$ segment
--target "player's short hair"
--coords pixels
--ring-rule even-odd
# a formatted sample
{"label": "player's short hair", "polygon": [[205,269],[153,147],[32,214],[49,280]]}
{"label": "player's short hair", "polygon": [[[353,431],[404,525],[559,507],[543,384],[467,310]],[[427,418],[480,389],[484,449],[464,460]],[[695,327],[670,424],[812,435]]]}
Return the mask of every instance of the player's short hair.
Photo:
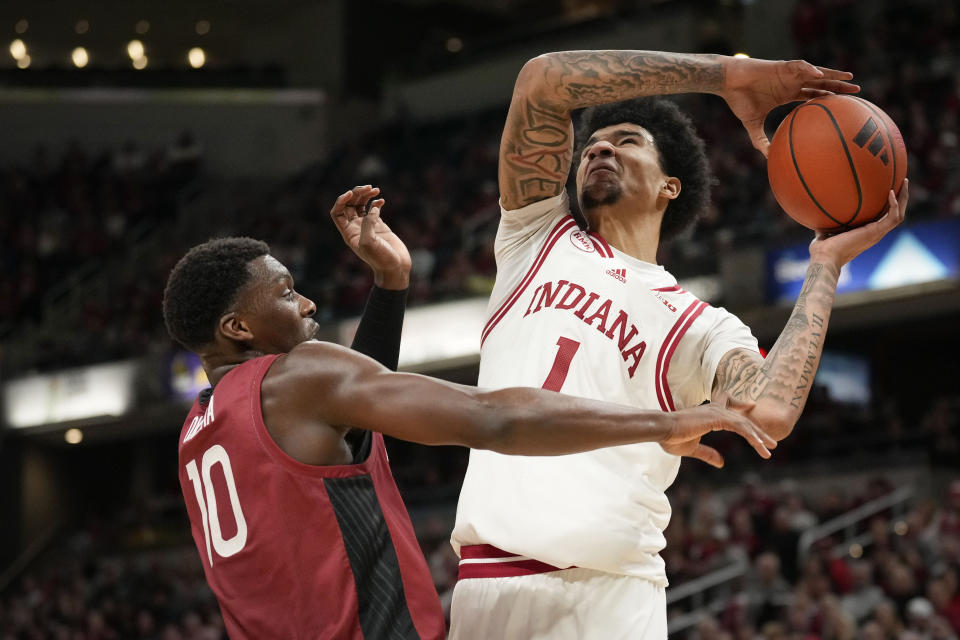
{"label": "player's short hair", "polygon": [[690,119],[670,100],[658,97],[643,97],[587,108],[581,113],[576,133],[576,153],[574,157],[578,163],[585,143],[594,132],[602,128],[622,123],[632,123],[642,126],[653,136],[658,150],[661,167],[668,176],[677,177],[681,183],[681,192],[668,206],[661,226],[660,239],[667,242],[694,224],[709,204],[709,191],[712,178],[703,140],[698,135]]}
{"label": "player's short hair", "polygon": [[238,294],[253,278],[248,264],[254,259],[269,254],[269,246],[264,242],[246,237],[229,237],[213,239],[192,248],[180,259],[171,272],[166,283],[162,305],[164,321],[171,337],[187,348],[195,351],[213,341],[218,321],[236,301]]}

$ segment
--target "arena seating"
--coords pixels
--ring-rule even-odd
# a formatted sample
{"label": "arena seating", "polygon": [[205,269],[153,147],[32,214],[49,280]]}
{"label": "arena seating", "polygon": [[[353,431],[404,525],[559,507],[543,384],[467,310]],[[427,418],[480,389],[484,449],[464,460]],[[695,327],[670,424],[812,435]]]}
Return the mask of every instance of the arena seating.
{"label": "arena seating", "polygon": [[[243,234],[264,238],[293,271],[301,291],[317,301],[319,319],[333,321],[359,312],[372,279],[343,245],[327,218],[327,209],[341,190],[360,182],[380,185],[388,201],[383,217],[410,246],[414,262],[411,305],[488,293],[494,273],[492,242],[498,216],[496,165],[504,107],[442,122],[422,123],[399,117],[287,180],[236,184],[204,171],[202,155],[177,163],[169,149],[141,149],[135,140],[119,149],[70,148],[58,158],[38,149],[34,157],[0,168],[0,266],[17,278],[0,278],[0,371],[5,379],[26,371],[59,368],[169,350],[159,311],[164,278],[183,250],[213,234]],[[688,620],[676,637],[704,640],[787,639],[956,639],[960,634],[960,481],[955,468],[960,450],[960,395],[919,397],[909,407],[889,398],[867,410],[838,406],[815,391],[796,432],[767,464],[732,438],[720,438],[717,446],[727,456],[728,472],[723,477],[687,461],[669,494],[674,510],[664,554],[671,583],[676,590],[734,567],[723,587],[705,589],[699,607],[684,599],[670,604],[670,620]],[[8,584],[0,584],[0,640],[65,639],[213,640],[226,637],[215,601],[206,585],[176,485],[115,517],[69,521],[48,550]],[[950,3],[878,2],[873,21],[853,20],[850,0],[797,0],[793,24],[797,55],[824,65],[854,71],[866,97],[884,107],[900,126],[910,152],[911,220],[960,217],[960,37],[960,15]],[[680,97],[705,138],[716,177],[712,204],[695,231],[662,250],[660,258],[682,277],[717,272],[717,256],[735,248],[789,244],[809,236],[778,210],[766,182],[765,164],[719,98]],[[391,441],[391,460],[445,606],[455,581],[457,561],[447,541],[466,454],[462,449],[432,449]],[[922,481],[901,510],[883,510],[801,552],[800,537],[822,524],[899,490],[904,468]],[[864,471],[854,484],[840,474],[852,467]]]}
{"label": "arena seating", "polygon": [[[1,365],[5,374],[119,358],[162,347],[166,341],[158,311],[164,278],[178,255],[210,234],[242,234],[265,238],[294,269],[301,289],[318,303],[320,319],[335,319],[359,313],[371,278],[342,246],[325,213],[341,190],[359,183],[378,183],[388,201],[383,215],[410,247],[414,260],[411,305],[489,292],[495,270],[491,250],[498,214],[496,175],[498,143],[505,107],[444,122],[420,123],[399,117],[281,184],[229,185],[202,173],[202,156],[183,161],[176,141],[166,150],[142,150],[132,141],[120,149],[68,149],[62,158],[51,158],[41,149],[22,165],[3,168],[0,210],[11,213],[0,217],[0,259],[5,269],[21,276],[0,281],[0,339],[29,346],[10,350]],[[822,65],[853,70],[865,96],[883,107],[899,125],[910,153],[910,221],[960,216],[960,166],[956,162],[960,116],[960,87],[953,71],[960,63],[960,47],[951,35],[957,28],[957,16],[935,2],[905,13],[893,2],[869,23],[843,20],[844,2],[802,1],[796,5],[794,25],[798,53]],[[768,189],[764,162],[721,100],[685,95],[679,99],[705,137],[716,178],[712,204],[693,233],[662,249],[660,260],[680,277],[717,273],[717,256],[733,248],[799,242],[809,234],[779,211]],[[85,277],[70,299],[82,301],[65,309],[50,298],[77,280],[78,272]],[[935,51],[934,60],[918,59],[918,51]],[[47,331],[29,331],[37,323]]]}

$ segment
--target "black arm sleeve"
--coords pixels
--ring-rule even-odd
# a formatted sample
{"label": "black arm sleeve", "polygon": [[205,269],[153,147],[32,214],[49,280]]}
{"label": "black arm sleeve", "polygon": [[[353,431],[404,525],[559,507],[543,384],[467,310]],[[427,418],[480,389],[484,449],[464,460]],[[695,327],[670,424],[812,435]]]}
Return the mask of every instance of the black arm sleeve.
{"label": "black arm sleeve", "polygon": [[387,290],[374,286],[370,293],[352,344],[351,348],[376,360],[386,367],[395,371],[398,365],[401,334],[408,291]]}

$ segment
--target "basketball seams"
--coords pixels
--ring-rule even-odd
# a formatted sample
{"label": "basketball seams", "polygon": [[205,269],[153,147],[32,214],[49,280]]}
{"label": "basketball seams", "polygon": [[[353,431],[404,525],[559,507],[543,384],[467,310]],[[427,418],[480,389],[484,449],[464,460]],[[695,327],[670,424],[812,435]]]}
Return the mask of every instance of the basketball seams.
{"label": "basketball seams", "polygon": [[846,222],[839,222],[847,231],[852,228],[851,223],[855,221],[859,215],[863,206],[863,193],[858,169],[852,158],[850,151],[843,133],[840,127],[829,108],[825,105],[819,104],[815,104],[826,112],[840,141],[852,173],[857,190],[858,204],[856,210],[850,219]]}
{"label": "basketball seams", "polygon": [[817,106],[823,108],[827,113],[842,144],[847,157],[857,190],[858,198],[858,204],[857,209],[850,221],[856,218],[862,205],[862,193],[856,169],[838,125],[829,110],[818,104],[806,104],[798,107],[791,112],[790,116],[788,145],[797,177],[810,199],[825,216],[837,224],[839,228],[850,229],[849,224],[841,221],[831,215],[819,202],[813,194],[806,182],[797,160],[794,150],[794,143],[793,128],[796,117],[800,110],[808,106]]}

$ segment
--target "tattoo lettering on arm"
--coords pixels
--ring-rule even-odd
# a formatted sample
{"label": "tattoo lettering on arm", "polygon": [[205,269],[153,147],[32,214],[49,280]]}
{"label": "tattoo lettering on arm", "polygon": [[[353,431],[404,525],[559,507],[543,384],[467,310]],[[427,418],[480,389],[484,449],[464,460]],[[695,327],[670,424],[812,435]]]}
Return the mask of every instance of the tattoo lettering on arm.
{"label": "tattoo lettering on arm", "polygon": [[804,407],[816,373],[822,351],[825,333],[833,303],[839,273],[833,268],[823,264],[810,264],[805,281],[792,313],[776,343],[765,360],[746,350],[734,350],[724,356],[718,367],[714,383],[714,393],[724,393],[735,399],[763,404],[778,415],[785,416],[784,421],[790,424],[782,436],[772,432],[773,437],[786,437]]}
{"label": "tattoo lettering on arm", "polygon": [[[779,392],[775,397],[779,402],[789,398],[789,407],[799,413],[802,409],[814,378],[822,347],[823,327],[823,316],[814,311],[813,315],[819,319],[819,327],[813,324],[812,320],[808,315],[808,298],[811,294],[815,295],[823,268],[823,264],[812,264],[808,269],[807,276],[789,320],[768,358],[772,366],[776,366],[780,375],[776,378]],[[829,305],[824,313],[828,313],[833,301],[833,290],[829,296]]]}
{"label": "tattoo lettering on arm", "polygon": [[564,189],[572,159],[572,125],[568,112],[558,112],[543,106],[539,106],[528,98],[511,108],[502,142],[500,176],[501,197],[508,208],[518,208],[539,200],[558,195]]}

